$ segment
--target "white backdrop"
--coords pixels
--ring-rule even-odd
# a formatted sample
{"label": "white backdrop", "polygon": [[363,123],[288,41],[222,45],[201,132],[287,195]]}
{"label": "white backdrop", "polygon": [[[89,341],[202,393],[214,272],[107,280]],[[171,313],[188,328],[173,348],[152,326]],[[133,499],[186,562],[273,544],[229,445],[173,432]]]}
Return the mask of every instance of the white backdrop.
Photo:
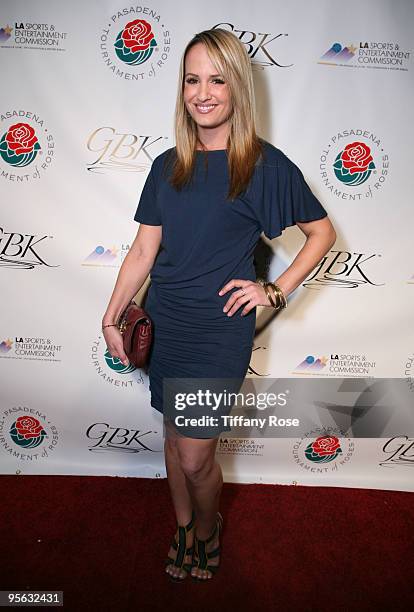
{"label": "white backdrop", "polygon": [[[0,473],[129,475],[165,478],[161,416],[149,404],[148,379],[142,371],[125,371],[105,356],[105,344],[99,327],[121,263],[138,229],[133,217],[152,158],[173,145],[173,120],[179,61],[185,45],[196,32],[218,26],[233,30],[247,46],[254,68],[259,134],[283,150],[302,170],[311,188],[326,208],[339,235],[332,251],[291,297],[289,308],[261,331],[264,313],[259,311],[250,377],[353,376],[406,378],[411,385],[414,359],[413,298],[414,269],[411,254],[413,172],[411,166],[413,89],[412,42],[414,4],[408,0],[349,0],[343,13],[330,0],[305,1],[260,0],[254,3],[212,0],[202,6],[182,1],[131,5],[116,1],[28,2],[17,0],[0,3],[0,53],[3,81],[0,109],[0,143],[2,316],[0,321],[1,393],[0,428]],[[237,439],[222,435],[217,453],[227,481],[366,487],[413,490],[414,439],[404,430],[391,439],[340,439],[342,453],[321,468],[305,457],[302,449],[324,432],[311,432],[306,439]],[[305,238],[295,226],[273,241],[263,238],[266,265],[272,280],[291,262]],[[143,51],[125,56],[116,40],[129,22],[144,19],[155,43],[143,40]],[[345,170],[362,158],[359,173]]]}

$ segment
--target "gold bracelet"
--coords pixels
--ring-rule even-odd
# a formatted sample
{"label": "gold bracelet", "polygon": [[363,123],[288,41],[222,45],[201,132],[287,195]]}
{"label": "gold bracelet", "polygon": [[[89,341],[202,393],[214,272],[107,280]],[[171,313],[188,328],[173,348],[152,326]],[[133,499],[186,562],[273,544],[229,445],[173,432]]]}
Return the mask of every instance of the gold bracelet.
{"label": "gold bracelet", "polygon": [[[277,311],[283,308],[287,308],[287,300],[285,295],[282,290],[279,286],[272,282],[267,282],[260,278],[257,278],[256,282],[260,284],[264,288],[269,301],[273,308],[275,308]],[[272,290],[272,295],[269,291],[269,285]]]}
{"label": "gold bracelet", "polygon": [[276,289],[274,284],[270,282],[268,285],[271,289],[273,293],[275,304],[275,308],[278,310],[280,310],[282,306],[282,304],[280,294]]}
{"label": "gold bracelet", "polygon": [[264,283],[264,288],[269,301],[273,308],[276,308],[276,304],[269,290],[268,285],[271,283],[266,283],[268,282]]}
{"label": "gold bracelet", "polygon": [[277,293],[279,299],[278,301],[280,305],[280,308],[286,308],[287,306],[287,300],[285,295],[280,287],[274,283],[270,283],[271,286],[275,293]]}

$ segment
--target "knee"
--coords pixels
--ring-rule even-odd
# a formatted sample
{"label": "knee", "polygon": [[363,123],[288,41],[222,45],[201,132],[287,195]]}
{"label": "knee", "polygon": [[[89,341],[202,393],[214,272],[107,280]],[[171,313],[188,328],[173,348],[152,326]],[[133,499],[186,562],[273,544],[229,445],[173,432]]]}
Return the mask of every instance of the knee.
{"label": "knee", "polygon": [[184,473],[191,481],[195,482],[203,479],[209,474],[212,469],[214,465],[214,460],[208,457],[190,456],[192,455],[181,454],[179,458],[181,468]]}

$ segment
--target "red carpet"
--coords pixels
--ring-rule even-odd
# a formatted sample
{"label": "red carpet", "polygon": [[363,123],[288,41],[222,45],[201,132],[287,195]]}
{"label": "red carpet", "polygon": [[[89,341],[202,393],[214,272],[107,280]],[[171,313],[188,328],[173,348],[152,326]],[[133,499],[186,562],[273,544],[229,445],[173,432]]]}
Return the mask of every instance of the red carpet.
{"label": "red carpet", "polygon": [[2,476],[0,480],[2,507],[1,534],[1,589],[64,590],[64,609],[73,612],[83,611],[196,610],[201,612],[227,609],[333,612],[356,610],[392,611],[414,609],[414,497],[412,493],[318,487],[224,484],[220,508],[224,518],[222,563],[219,573],[206,584],[193,583],[189,578],[182,584],[171,583],[163,572],[163,562],[175,529],[175,520],[169,496],[167,479],[152,479],[67,476]]}

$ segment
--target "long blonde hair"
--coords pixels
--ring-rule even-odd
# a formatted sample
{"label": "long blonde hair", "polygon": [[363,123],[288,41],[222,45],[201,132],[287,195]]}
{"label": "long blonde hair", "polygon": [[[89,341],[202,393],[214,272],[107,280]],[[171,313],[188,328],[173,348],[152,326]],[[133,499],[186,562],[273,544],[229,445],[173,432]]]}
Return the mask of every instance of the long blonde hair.
{"label": "long blonde hair", "polygon": [[186,46],[180,63],[178,88],[175,112],[175,130],[176,150],[170,182],[179,191],[192,177],[196,156],[196,145],[198,141],[197,125],[187,111],[183,96],[186,56],[190,48],[199,43],[203,43],[213,64],[228,84],[232,107],[229,136],[227,146],[229,174],[229,186],[228,199],[234,199],[247,188],[253,173],[255,164],[262,151],[261,142],[256,133],[255,116],[255,101],[251,63],[245,47],[235,35],[229,31],[217,28],[203,31],[195,35]]}

